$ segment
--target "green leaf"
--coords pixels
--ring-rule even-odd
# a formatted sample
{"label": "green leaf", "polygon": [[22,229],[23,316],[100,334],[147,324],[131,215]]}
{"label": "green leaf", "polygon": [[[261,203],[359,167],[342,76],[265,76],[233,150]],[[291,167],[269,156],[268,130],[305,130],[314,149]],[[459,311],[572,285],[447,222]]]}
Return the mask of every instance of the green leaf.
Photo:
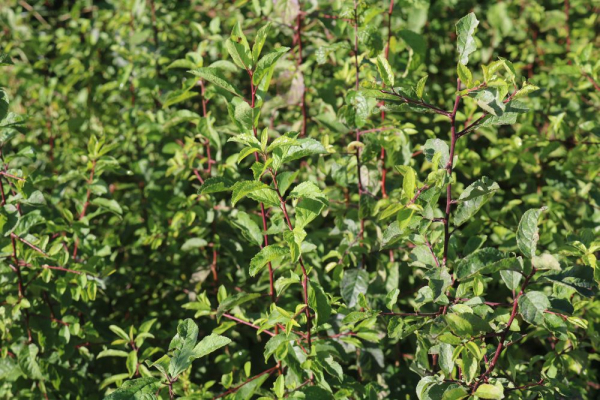
{"label": "green leaf", "polygon": [[301,255],[301,251],[302,243],[306,236],[306,232],[300,227],[296,226],[292,231],[288,231],[284,233],[284,239],[288,245],[290,249],[291,261],[294,263],[298,261]]}
{"label": "green leaf", "polygon": [[136,374],[138,360],[137,351],[133,350],[129,352],[129,353],[126,360],[126,365],[129,375],[130,378],[134,376],[135,372]]}
{"label": "green leaf", "polygon": [[112,199],[100,198],[94,198],[90,203],[92,204],[100,207],[114,213],[115,214],[121,216],[123,212],[122,208],[120,206],[116,201]]}
{"label": "green leaf", "polygon": [[151,400],[158,399],[155,393],[159,390],[161,384],[160,380],[152,377],[146,377],[124,382],[122,386],[104,398],[104,400],[125,400],[138,399]]}
{"label": "green leaf", "polygon": [[477,389],[474,395],[482,399],[488,399],[499,400],[504,398],[504,390],[500,387],[489,384],[481,384]]}
{"label": "green leaf", "polygon": [[368,287],[369,275],[365,270],[356,268],[355,269],[345,270],[341,283],[341,295],[348,307],[354,307],[358,301],[359,294],[366,294]]}
{"label": "green leaf", "polygon": [[220,319],[224,313],[240,305],[253,300],[262,296],[258,293],[251,293],[241,292],[228,297],[220,303],[217,309],[216,315],[217,319]]}
{"label": "green leaf", "polygon": [[407,201],[409,201],[414,197],[416,188],[416,173],[413,168],[409,167],[404,174],[403,185],[403,189],[402,198]]}
{"label": "green leaf", "polygon": [[24,374],[31,379],[40,380],[44,379],[40,366],[37,360],[37,356],[39,351],[38,347],[34,344],[30,344],[21,348],[17,356],[19,365]]}
{"label": "green leaf", "polygon": [[240,200],[252,193],[263,189],[272,190],[269,186],[259,181],[239,181],[234,184],[231,189],[233,190],[231,201],[233,207]]}
{"label": "green leaf", "polygon": [[291,49],[287,47],[281,47],[263,56],[258,62],[255,70],[252,77],[252,80],[255,85],[259,85],[263,79],[274,67],[277,61]]}
{"label": "green leaf", "polygon": [[462,63],[458,63],[457,66],[457,74],[460,80],[464,83],[467,88],[470,88],[472,83],[472,74],[468,67]]}
{"label": "green leaf", "polygon": [[488,323],[480,317],[474,314],[468,313],[457,314],[455,313],[449,313],[444,318],[448,324],[453,333],[460,337],[472,337],[482,332],[487,332],[491,330],[489,323]]}
{"label": "green leaf", "polygon": [[7,93],[2,89],[0,87],[0,121],[4,119],[7,116],[9,107],[9,101]]}
{"label": "green leaf", "polygon": [[239,91],[229,82],[232,80],[228,80],[217,68],[210,67],[206,67],[187,71],[190,73],[202,79],[222,88],[231,93],[239,97],[243,97]]}
{"label": "green leaf", "polygon": [[387,294],[385,299],[386,307],[391,310],[393,310],[393,307],[396,305],[398,297],[400,291],[397,287]]}
{"label": "green leaf", "polygon": [[522,276],[522,274],[516,271],[506,270],[501,270],[500,273],[502,279],[505,284],[509,290],[517,290],[519,286]]}
{"label": "green leaf", "polygon": [[384,55],[379,55],[376,60],[377,69],[381,77],[384,84],[388,87],[394,87],[394,74],[392,69],[388,61]]}
{"label": "green leaf", "polygon": [[472,54],[477,48],[473,35],[479,23],[474,13],[469,13],[468,15],[460,19],[456,24],[457,40],[457,45],[459,56],[459,63],[466,65],[468,64],[470,54]]}
{"label": "green leaf", "polygon": [[267,362],[272,355],[276,352],[279,347],[285,343],[287,343],[292,340],[294,340],[295,335],[291,334],[289,338],[285,333],[281,333],[277,335],[270,338],[266,344],[264,348],[264,352],[265,362]]}
{"label": "green leaf", "polygon": [[445,168],[449,161],[449,147],[445,141],[435,138],[437,139],[428,139],[425,144],[423,148],[423,152],[426,158],[430,162],[432,162],[436,153],[438,153],[442,156],[439,160],[439,168]]}
{"label": "green leaf", "polygon": [[10,55],[2,51],[0,51],[0,66],[4,66],[13,65]]}
{"label": "green leaf", "polygon": [[232,31],[229,39],[225,42],[225,46],[230,55],[237,66],[243,69],[249,70],[253,70],[252,54],[249,45],[241,27],[241,23],[237,22]]}
{"label": "green leaf", "polygon": [[486,177],[482,177],[482,178],[469,185],[461,194],[458,200],[459,205],[458,206],[454,218],[454,222],[455,226],[459,226],[471,219],[494,194],[499,188],[498,184]]}
{"label": "green leaf", "polygon": [[531,209],[526,211],[523,215],[519,224],[516,237],[518,247],[524,256],[531,259],[535,256],[539,236],[538,221],[541,214],[547,208],[543,207],[539,209]]}
{"label": "green leaf", "polygon": [[122,339],[126,341],[127,342],[129,342],[131,339],[127,333],[121,328],[115,325],[111,325],[110,324],[109,329]]}
{"label": "green leaf", "polygon": [[289,250],[285,247],[278,245],[270,245],[265,247],[251,259],[249,273],[251,277],[256,276],[264,266],[271,262],[278,260],[289,254]]}
{"label": "green leaf", "polygon": [[317,283],[313,281],[310,281],[309,292],[309,307],[316,311],[316,326],[322,325],[326,323],[331,315],[332,309],[327,296],[325,292],[321,286]]}
{"label": "green leaf", "polygon": [[268,36],[271,24],[269,21],[267,24],[260,28],[256,34],[252,48],[252,57],[254,65],[256,65],[259,59],[261,51]]}
{"label": "green leaf", "polygon": [[467,398],[469,395],[469,393],[465,388],[461,387],[448,387],[450,388],[446,389],[443,395],[442,400],[461,400]]}
{"label": "green leaf", "polygon": [[544,318],[544,313],[550,306],[550,302],[548,298],[544,293],[537,291],[531,291],[521,296],[518,301],[519,311],[525,321],[534,325],[542,325]]}
{"label": "green leaf", "polygon": [[278,376],[274,384],[273,385],[273,391],[278,398],[283,398],[283,397],[285,393],[285,379],[283,374]]}
{"label": "green leaf", "polygon": [[129,354],[125,351],[112,349],[107,349],[102,351],[97,355],[97,359],[105,357],[127,357],[128,355]]}
{"label": "green leaf", "polygon": [[450,377],[454,368],[454,363],[453,354],[454,348],[449,344],[443,343],[438,344],[439,350],[439,364],[442,371],[446,377]]}
{"label": "green leaf", "polygon": [[177,333],[170,342],[169,351],[174,350],[169,364],[168,371],[170,377],[176,377],[188,368],[191,364],[194,354],[194,347],[196,344],[198,332],[198,327],[193,321],[193,320],[189,318],[179,322],[177,329]]}
{"label": "green leaf", "polygon": [[426,75],[423,77],[417,82],[416,89],[415,91],[418,98],[421,99],[423,98],[425,87],[426,82],[428,78],[428,75]]}
{"label": "green leaf", "polygon": [[505,254],[495,248],[482,248],[472,253],[460,260],[460,261],[456,267],[457,278],[462,280],[471,276],[479,272],[485,268],[505,258]]}
{"label": "green leaf", "polygon": [[204,337],[193,349],[192,354],[193,359],[201,358],[231,343],[231,341],[229,338],[213,333],[208,336]]}
{"label": "green leaf", "polygon": [[263,244],[264,237],[263,236],[262,231],[258,224],[252,219],[250,215],[243,211],[238,211],[235,218],[232,222],[240,231],[245,238],[249,241],[259,246]]}
{"label": "green leaf", "polygon": [[306,181],[299,184],[290,192],[289,197],[292,198],[309,198],[321,200],[326,198],[324,194],[320,188],[314,183],[310,181]]}

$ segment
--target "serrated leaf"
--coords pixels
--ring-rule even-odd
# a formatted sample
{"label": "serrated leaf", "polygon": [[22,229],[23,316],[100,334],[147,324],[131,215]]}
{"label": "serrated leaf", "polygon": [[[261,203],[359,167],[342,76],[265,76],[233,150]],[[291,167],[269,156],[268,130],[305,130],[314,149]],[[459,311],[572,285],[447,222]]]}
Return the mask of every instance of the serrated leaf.
{"label": "serrated leaf", "polygon": [[259,85],[263,79],[274,67],[277,61],[291,49],[287,47],[281,47],[263,56],[258,62],[252,77],[252,80],[255,85]]}
{"label": "serrated leaf", "polygon": [[208,336],[204,337],[193,349],[191,357],[195,359],[203,357],[231,343],[231,341],[229,338],[213,333]]}
{"label": "serrated leaf", "polygon": [[152,377],[146,377],[124,382],[122,386],[104,398],[104,400],[128,400],[135,399],[154,400],[159,398],[155,394],[159,389],[161,385],[160,380]]}
{"label": "serrated leaf", "polygon": [[518,304],[520,313],[525,321],[534,325],[541,325],[544,320],[544,313],[550,306],[550,302],[548,298],[544,293],[537,291],[532,291],[526,293],[519,298]]}
{"label": "serrated leaf", "polygon": [[459,204],[454,217],[454,222],[455,226],[459,226],[473,217],[481,208],[484,204],[488,202],[495,192],[500,189],[498,184],[486,177],[482,177],[467,187],[460,196],[458,200]]}
{"label": "serrated leaf", "polygon": [[226,191],[230,191],[234,183],[228,179],[224,177],[212,177],[214,178],[209,178],[205,180],[203,185],[200,187],[199,194],[207,194],[221,192]]}
{"label": "serrated leaf", "polygon": [[231,189],[233,190],[231,201],[233,207],[239,201],[251,193],[261,190],[271,190],[269,186],[259,181],[241,181],[234,184]]}
{"label": "serrated leaf", "polygon": [[263,267],[269,263],[280,259],[289,254],[289,251],[287,247],[283,247],[279,245],[270,245],[265,247],[253,257],[250,263],[249,270],[249,274],[253,277],[257,275]]}
{"label": "serrated leaf", "polygon": [[190,73],[202,79],[222,88],[231,93],[239,97],[243,97],[241,94],[230,82],[217,68],[211,67],[206,67],[187,71]]}
{"label": "serrated leaf", "polygon": [[257,223],[252,219],[250,215],[242,211],[238,211],[235,218],[232,222],[240,231],[244,237],[252,243],[256,244],[260,247],[263,243],[264,238],[261,229]]}

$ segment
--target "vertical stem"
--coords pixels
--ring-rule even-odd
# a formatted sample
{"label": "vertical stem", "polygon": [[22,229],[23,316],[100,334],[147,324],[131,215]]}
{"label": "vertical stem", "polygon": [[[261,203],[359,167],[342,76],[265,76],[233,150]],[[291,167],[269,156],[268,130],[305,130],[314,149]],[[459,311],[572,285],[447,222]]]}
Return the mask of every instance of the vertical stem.
{"label": "vertical stem", "polygon": [[354,31],[355,35],[354,40],[354,45],[355,67],[356,71],[355,84],[355,89],[359,91],[359,74],[358,51],[358,21],[357,6],[358,8],[357,0],[354,0]]}
{"label": "vertical stem", "polygon": [[[301,74],[300,67],[303,61],[302,50],[303,52],[303,47],[301,33],[303,20],[304,16],[303,12],[299,12],[297,17],[295,30],[296,36],[296,41],[298,46],[297,59],[297,69]],[[306,96],[306,88],[303,76],[303,83],[301,103],[302,121],[302,126],[300,134],[301,138],[302,137],[306,136],[307,124]]]}
{"label": "vertical stem", "polygon": [[[312,322],[309,306],[308,287],[309,282],[309,278],[302,258],[300,255],[299,259],[299,263],[301,267],[303,275],[303,282],[302,280],[304,302],[305,304],[304,310],[307,320],[307,335],[308,351],[310,352],[312,340],[311,338]],[[290,231],[293,231],[293,226],[289,217],[285,200],[283,198],[279,190],[275,172],[272,170],[270,170],[272,176],[273,184],[279,199],[281,208],[283,212],[285,220]]]}
{"label": "vertical stem", "polygon": [[[359,91],[359,70],[358,53],[359,49],[358,44],[358,5],[357,0],[354,0],[354,46],[355,68],[355,90]],[[359,214],[360,212],[360,200],[362,197],[364,190],[361,175],[361,165],[360,158],[361,154],[360,147],[356,149],[357,170],[357,174],[359,198]],[[361,217],[360,222],[360,230],[359,232],[360,246],[363,246],[365,225],[365,221]],[[360,143],[360,130],[356,127],[356,141]],[[362,265],[364,266],[366,259],[364,252],[362,258]]]}
{"label": "vertical stem", "polygon": [[[150,4],[151,11],[151,15],[153,34],[154,41],[156,48],[157,52],[159,47],[158,28],[156,22],[155,1],[153,0],[149,0]],[[160,67],[158,64],[158,56],[155,64],[156,72],[156,77],[160,79]]]}
{"label": "vertical stem", "polygon": [[[264,203],[260,203],[262,221],[263,223],[263,232],[264,244],[261,249],[265,246],[269,246],[267,231],[267,221],[265,208]],[[273,303],[277,302],[276,301],[276,295],[274,287],[274,277],[272,265],[270,261],[268,264],[269,277],[270,289],[270,295]],[[256,93],[257,89],[254,85],[252,80],[253,76],[252,71],[248,70],[248,74],[250,79],[251,95],[251,108],[255,109]],[[257,129],[253,121],[253,132],[255,137],[258,137]],[[256,151],[254,154],[256,162],[259,162],[259,156]],[[278,329],[276,326],[276,331]],[[254,122],[254,115],[253,120]]]}
{"label": "vertical stem", "polygon": [[513,292],[513,302],[511,314],[506,327],[499,337],[499,341],[493,358],[489,366],[479,377],[473,388],[473,394],[481,383],[494,369],[501,353],[504,348],[504,343],[510,330],[510,327],[518,312],[518,301],[523,294],[531,279],[537,271],[535,267],[532,267],[532,271],[526,277],[518,294],[515,297]]}
{"label": "vertical stem", "polygon": [[[568,54],[571,50],[571,39],[569,21],[570,4],[569,0],[565,0],[564,3],[564,11],[566,19],[565,24],[566,31],[567,35],[566,40],[566,49]],[[568,64],[571,64],[571,61],[569,60]]]}
{"label": "vertical stem", "polygon": [[[392,15],[394,4],[394,0],[390,0],[390,3],[388,11],[388,36],[384,54],[386,59],[389,60],[389,52],[392,33],[391,28],[391,23]],[[381,146],[381,153],[380,158],[382,165],[381,190],[383,199],[388,197],[385,186],[386,182],[387,170],[385,166],[385,150],[383,146]],[[383,109],[381,112],[381,121],[383,125],[385,118],[385,112]],[[381,101],[381,105],[383,105],[385,101]],[[393,255],[390,250],[391,257]]]}
{"label": "vertical stem", "polygon": [[[94,176],[96,164],[96,160],[92,160],[92,167],[89,178],[87,182],[88,186],[86,195],[86,199],[83,206],[82,210],[78,219],[81,220],[85,217],[86,213],[88,207],[90,202],[91,190],[89,187],[92,184]],[[77,255],[78,247],[79,243],[79,239],[77,236],[75,240],[73,255],[71,256],[75,259]]]}
{"label": "vertical stem", "polygon": [[[457,138],[455,119],[461,97],[458,93],[455,100],[453,111],[450,115],[451,125],[451,141],[449,159],[446,169],[451,180],[453,169],[453,162]],[[444,240],[443,259],[442,264],[447,265],[447,258],[450,235],[449,229],[452,200],[452,195],[451,193],[452,185],[448,183],[444,225]],[[460,79],[457,79],[457,91],[460,91]]]}

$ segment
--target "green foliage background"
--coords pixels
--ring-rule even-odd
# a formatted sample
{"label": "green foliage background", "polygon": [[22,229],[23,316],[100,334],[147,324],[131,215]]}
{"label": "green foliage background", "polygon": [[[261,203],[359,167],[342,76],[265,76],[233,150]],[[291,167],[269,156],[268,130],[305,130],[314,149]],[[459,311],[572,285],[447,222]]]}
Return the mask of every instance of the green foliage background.
{"label": "green foliage background", "polygon": [[[570,398],[595,399],[599,394],[600,308],[596,259],[599,250],[600,2],[592,0],[427,1],[339,1],[265,0],[228,2],[209,0],[5,1],[0,4],[0,131],[2,202],[0,213],[0,398],[70,399],[185,397],[352,399]],[[309,199],[322,205],[292,237],[278,198],[265,210],[269,243],[279,249],[255,259],[264,241],[260,205],[244,195],[234,206],[230,193],[206,188],[212,184],[233,185],[257,199],[255,183],[254,150],[277,162],[278,150],[254,145],[238,160],[254,130],[258,137],[298,145],[288,132],[298,132],[307,151],[281,165],[280,183],[295,228]],[[271,22],[261,55],[277,53],[268,90],[257,89],[256,114],[231,91],[253,99],[249,75],[230,58],[230,34],[238,23],[251,45],[267,22]],[[504,110],[505,121],[487,122],[457,141],[453,168],[446,175],[451,134],[447,116],[399,99],[409,97],[443,110],[452,110],[460,75],[464,98],[452,118],[460,132],[519,91],[520,115]],[[457,35],[456,22],[472,11],[479,21],[466,43]],[[452,178],[452,222],[445,221],[446,189]],[[499,342],[507,344],[492,372],[486,374]],[[267,259],[272,261],[275,296],[271,296]],[[490,101],[484,91],[491,86],[504,95]],[[514,324],[506,327],[514,303],[518,306]],[[311,283],[304,292],[304,263]],[[312,322],[312,348],[305,336]],[[383,95],[392,85],[400,95]],[[268,169],[261,181],[271,186]],[[445,246],[445,227],[452,232]],[[217,85],[214,70],[224,78]]]}

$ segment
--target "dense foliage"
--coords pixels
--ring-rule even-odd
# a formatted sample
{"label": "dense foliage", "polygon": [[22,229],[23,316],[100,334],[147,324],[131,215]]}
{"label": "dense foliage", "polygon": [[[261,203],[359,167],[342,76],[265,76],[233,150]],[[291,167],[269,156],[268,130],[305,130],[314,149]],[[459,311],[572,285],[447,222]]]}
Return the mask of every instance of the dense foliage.
{"label": "dense foliage", "polygon": [[588,0],[431,1],[427,0],[240,0],[233,2],[210,0],[7,0],[0,7],[0,229],[0,398],[93,399],[252,399],[597,399],[600,393],[600,301],[596,298],[600,276],[596,259],[600,249],[600,3]]}

